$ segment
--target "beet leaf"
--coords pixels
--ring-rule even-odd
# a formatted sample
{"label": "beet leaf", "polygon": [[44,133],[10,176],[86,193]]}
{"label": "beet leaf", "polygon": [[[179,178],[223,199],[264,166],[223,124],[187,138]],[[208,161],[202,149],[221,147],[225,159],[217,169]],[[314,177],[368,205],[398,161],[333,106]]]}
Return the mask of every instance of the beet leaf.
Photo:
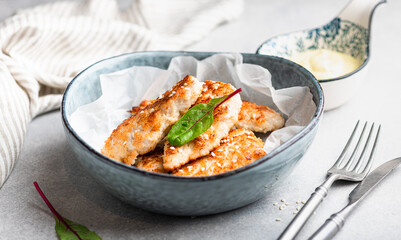
{"label": "beet leaf", "polygon": [[56,223],[55,229],[58,236],[60,240],[102,240],[96,233],[91,231],[84,226],[62,217],[55,209],[39,187],[38,183],[35,180],[34,184],[36,189],[44,201],[55,217]]}
{"label": "beet leaf", "polygon": [[232,93],[226,96],[218,98],[212,99],[206,104],[201,103],[194,106],[187,111],[173,126],[169,132],[166,138],[172,146],[178,147],[183,145],[189,142],[197,137],[207,130],[212,126],[213,122],[213,110],[238,93],[241,92],[241,87]]}

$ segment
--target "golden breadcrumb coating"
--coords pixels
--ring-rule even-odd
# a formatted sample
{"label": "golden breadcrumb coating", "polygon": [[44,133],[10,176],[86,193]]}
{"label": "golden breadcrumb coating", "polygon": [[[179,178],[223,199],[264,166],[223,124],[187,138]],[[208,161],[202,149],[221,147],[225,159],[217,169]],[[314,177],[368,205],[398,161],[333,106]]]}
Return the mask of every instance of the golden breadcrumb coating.
{"label": "golden breadcrumb coating", "polygon": [[266,153],[263,149],[264,144],[263,144],[262,140],[256,137],[253,132],[241,128],[237,129],[231,130],[228,136],[220,141],[220,145],[216,148],[208,155],[197,159],[172,172],[173,175],[184,176],[208,176],[222,173],[245,166],[266,155]]}
{"label": "golden breadcrumb coating", "polygon": [[170,90],[166,92],[152,104],[148,105],[138,112],[122,122],[112,133],[106,141],[104,146],[101,152],[105,155],[117,161],[132,165],[135,161],[137,155],[143,155],[153,150],[157,145],[167,134],[170,128],[194,103],[199,96],[202,90],[202,84],[194,77],[188,75],[184,79],[179,82]]}
{"label": "golden breadcrumb coating", "polygon": [[135,106],[129,111],[127,111],[131,113],[131,115],[136,115],[134,114],[138,113],[145,108],[146,108],[146,106],[150,105],[157,101],[157,99],[153,99],[155,100],[143,100],[140,104],[139,106]]}
{"label": "golden breadcrumb coating", "polygon": [[[227,135],[230,130],[238,120],[238,116],[242,102],[239,93],[228,100],[213,111],[213,123],[211,127],[193,140],[179,147],[174,147],[166,140],[164,151],[163,166],[166,171],[172,171],[182,166],[190,161],[209,154],[209,152],[219,145],[220,140]],[[209,81],[205,81],[204,83],[202,92],[195,104],[208,103],[210,99],[226,96],[236,90],[231,84],[221,82]]]}
{"label": "golden breadcrumb coating", "polygon": [[139,156],[138,157],[136,161],[135,166],[140,169],[152,172],[162,173],[166,172],[163,167],[163,150],[155,150],[145,155]]}
{"label": "golden breadcrumb coating", "polygon": [[245,129],[257,132],[261,132],[265,133],[269,131],[273,131],[283,127],[285,122],[283,117],[278,113],[266,106],[262,105],[258,105],[247,101],[243,101],[242,104],[241,110],[239,114],[238,121],[235,125],[236,128],[245,128]]}

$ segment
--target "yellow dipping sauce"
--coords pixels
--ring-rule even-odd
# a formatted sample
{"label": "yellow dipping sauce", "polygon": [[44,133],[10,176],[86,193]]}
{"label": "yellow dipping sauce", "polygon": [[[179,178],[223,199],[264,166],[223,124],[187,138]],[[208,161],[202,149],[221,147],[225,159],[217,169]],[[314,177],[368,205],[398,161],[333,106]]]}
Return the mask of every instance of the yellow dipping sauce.
{"label": "yellow dipping sauce", "polygon": [[334,78],[347,74],[357,69],[362,63],[362,61],[347,54],[342,53],[327,49],[316,49],[314,50],[309,50],[290,57],[290,61],[291,60],[299,64],[307,69],[319,80]]}

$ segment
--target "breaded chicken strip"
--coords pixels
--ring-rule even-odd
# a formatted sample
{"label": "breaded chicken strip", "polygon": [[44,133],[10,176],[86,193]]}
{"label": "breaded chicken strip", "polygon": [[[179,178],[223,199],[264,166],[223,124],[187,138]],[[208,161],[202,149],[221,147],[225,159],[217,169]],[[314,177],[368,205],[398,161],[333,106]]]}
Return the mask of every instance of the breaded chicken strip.
{"label": "breaded chicken strip", "polygon": [[[197,159],[172,172],[173,175],[186,176],[208,176],[225,172],[242,167],[266,155],[265,151],[263,149],[263,144],[262,140],[258,138],[250,131],[241,128],[237,129],[231,130],[228,136],[220,141],[220,145],[216,148],[208,155]],[[155,151],[139,157],[135,166],[139,168],[148,171],[162,173],[167,173],[163,167],[163,153],[159,151]]]}
{"label": "breaded chicken strip", "polygon": [[193,161],[174,171],[172,174],[180,176],[208,176],[222,173],[245,166],[266,155],[265,151],[263,149],[264,144],[263,144],[262,140],[256,137],[253,132],[241,128],[237,129],[231,130],[228,136],[220,141],[220,145],[216,148],[208,155]]}
{"label": "breaded chicken strip", "polygon": [[[166,171],[171,171],[182,166],[190,161],[209,154],[210,151],[219,145],[220,140],[227,135],[230,130],[238,120],[238,116],[242,102],[239,93],[214,110],[213,113],[214,120],[212,126],[206,131],[191,141],[179,147],[173,147],[167,140],[164,149],[164,159],[163,166]],[[210,99],[228,95],[236,90],[231,84],[211,81],[205,81],[202,92],[195,104],[208,103]]]}
{"label": "breaded chicken strip", "polygon": [[202,83],[195,78],[188,75],[174,86],[171,90],[167,91],[162,97],[157,99],[154,103],[147,106],[138,113],[125,120],[112,132],[111,136],[107,139],[101,152],[105,155],[117,161],[132,165],[135,161],[137,155],[143,155],[153,150],[156,146],[167,134],[170,128],[189,108],[196,100],[199,96],[202,90]]}
{"label": "breaded chicken strip", "polygon": [[137,160],[136,161],[135,166],[140,169],[152,172],[162,173],[166,173],[166,172],[163,167],[163,150],[155,150],[145,155],[139,156]]}
{"label": "breaded chicken strip", "polygon": [[[242,101],[241,109],[238,117],[238,121],[235,125],[235,128],[244,128],[251,131],[264,133],[282,128],[284,125],[285,121],[283,117],[272,109],[266,106],[253,103],[246,101]],[[141,102],[140,106],[134,107],[132,108],[131,113],[134,114],[155,101],[156,100],[145,100]]]}
{"label": "breaded chicken strip", "polygon": [[261,132],[265,133],[269,131],[273,131],[283,127],[285,122],[283,117],[278,113],[266,106],[262,105],[258,105],[247,101],[243,101],[242,104],[241,110],[239,114],[238,122],[235,125],[236,128],[245,128],[245,129],[257,132]]}

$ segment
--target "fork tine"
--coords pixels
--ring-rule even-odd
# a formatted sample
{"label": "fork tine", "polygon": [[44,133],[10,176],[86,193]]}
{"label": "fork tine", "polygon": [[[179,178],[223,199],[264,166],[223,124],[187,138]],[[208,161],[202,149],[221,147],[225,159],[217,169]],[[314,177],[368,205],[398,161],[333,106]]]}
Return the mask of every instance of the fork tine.
{"label": "fork tine", "polygon": [[356,157],[356,155],[360,147],[362,140],[364,136],[367,124],[367,122],[365,122],[363,129],[358,140],[357,144],[354,149],[354,150],[351,155],[345,167],[343,167],[347,170],[351,170],[350,169],[354,162],[354,160]]}
{"label": "fork tine", "polygon": [[371,153],[369,157],[368,161],[365,168],[361,174],[366,175],[369,171],[371,167],[373,160],[374,155],[376,151],[377,143],[379,138],[381,127],[381,125],[379,125],[376,135],[375,141],[372,148]]}
{"label": "fork tine", "polygon": [[[370,143],[370,138],[371,140],[372,135],[375,125],[376,124],[372,123],[369,133],[369,134],[367,138],[363,149],[357,162],[357,163],[352,170],[353,171],[358,171],[361,167],[362,163],[364,163],[364,161],[366,153]],[[367,163],[367,162],[365,163],[366,165]]]}
{"label": "fork tine", "polygon": [[360,120],[358,120],[351,135],[346,144],[343,150],[335,163],[333,167],[337,167],[337,169],[342,162],[345,156],[348,151],[350,145],[356,132],[360,122]]}

